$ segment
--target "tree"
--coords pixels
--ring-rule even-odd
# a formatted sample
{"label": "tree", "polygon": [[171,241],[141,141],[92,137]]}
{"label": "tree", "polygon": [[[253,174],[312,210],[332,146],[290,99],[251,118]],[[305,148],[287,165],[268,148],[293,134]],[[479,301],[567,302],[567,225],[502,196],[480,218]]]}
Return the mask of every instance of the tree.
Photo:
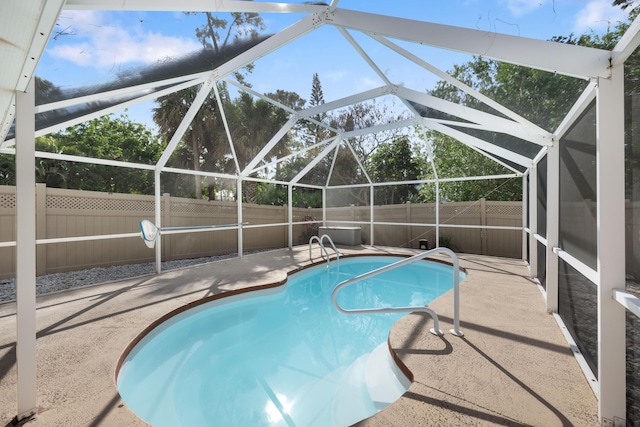
{"label": "tree", "polygon": [[[231,18],[231,22],[210,12],[204,12],[206,22],[196,29],[196,35],[206,49],[211,49],[217,54],[224,54],[226,49],[230,41],[236,41],[242,38],[253,38],[258,36],[258,31],[264,31],[266,28],[263,18],[257,13],[251,12],[233,12],[230,14]],[[247,84],[245,77],[240,71],[233,74],[239,82]],[[253,68],[253,64],[248,64],[245,68],[246,72],[251,72]],[[199,12],[185,12],[188,14]],[[231,36],[235,30],[232,40]]]}
{"label": "tree", "polygon": [[[35,148],[39,151],[146,164],[155,164],[159,158],[164,147],[159,139],[152,134],[151,130],[141,124],[133,122],[126,115],[119,117],[107,115],[37,139]],[[38,158],[35,165],[36,181],[51,187],[119,193],[153,194],[154,186],[153,175],[145,171],[84,163]],[[15,171],[12,156],[2,155],[0,163],[9,167],[3,170],[0,182],[4,185],[15,185]]]}
{"label": "tree", "polygon": [[[389,143],[384,143],[378,146],[368,159],[367,165],[372,178],[376,182],[387,182],[416,180],[420,178],[421,171],[419,162],[413,157],[412,148],[408,137],[404,136],[397,139]],[[397,204],[404,203],[410,200],[412,196],[418,193],[418,187],[410,185],[388,185],[390,186],[377,187],[375,195],[375,204]]]}
{"label": "tree", "polygon": [[[311,94],[308,107],[311,108],[323,105],[325,102],[322,88],[318,73],[314,73],[312,79],[312,85]],[[329,132],[322,126],[316,123],[309,121],[307,125],[310,139],[309,144],[316,144],[327,138]],[[323,111],[310,117],[316,121],[323,123],[327,118],[327,113]],[[317,154],[318,150],[314,153]]]}
{"label": "tree", "polygon": [[[239,96],[225,110],[239,164],[241,169],[247,166],[285,123],[288,119],[288,115],[279,108],[262,99],[255,100],[251,95],[242,91]],[[243,187],[243,197],[247,203],[257,203],[257,183],[246,180]],[[288,145],[289,136],[285,135],[279,143],[268,153],[266,157],[281,157],[289,153]]]}
{"label": "tree", "polygon": [[[186,145],[176,153],[184,157],[175,161],[181,166],[192,165],[194,171],[207,170],[223,171],[231,167],[227,149],[228,143],[218,106],[215,98],[211,92],[190,124],[182,142]],[[263,19],[257,13],[235,12],[230,14],[231,21],[209,12],[204,12],[205,22],[195,30],[196,36],[206,50],[210,50],[217,56],[223,56],[227,54],[233,42],[240,42],[241,39],[256,38],[259,30],[266,29]],[[158,99],[159,106],[154,109],[154,119],[163,134],[168,138],[173,135],[196,96],[199,87],[193,87],[178,93],[174,93]],[[202,177],[197,175],[193,177],[195,185],[194,190],[196,199],[202,199]],[[226,105],[230,105],[225,83],[218,83],[219,91],[226,96]],[[235,72],[236,80],[249,86],[241,72]],[[210,186],[209,191],[210,200],[215,194],[215,190]],[[253,68],[253,64],[249,64],[244,68],[249,73]],[[185,12],[190,14],[199,12]]]}
{"label": "tree", "polygon": [[[220,141],[218,133],[224,134],[224,128],[219,124],[221,120],[220,115],[215,97],[210,93],[190,124],[182,140],[189,148],[178,151],[174,166],[187,168],[191,165],[194,171],[200,171],[204,156],[206,151],[211,155],[217,152],[218,145],[216,143]],[[161,133],[168,139],[172,137],[198,94],[201,86],[194,86],[179,92],[172,93],[158,99],[158,106],[153,109],[153,120],[158,126]],[[194,178],[196,199],[202,199],[202,177],[196,175]]]}

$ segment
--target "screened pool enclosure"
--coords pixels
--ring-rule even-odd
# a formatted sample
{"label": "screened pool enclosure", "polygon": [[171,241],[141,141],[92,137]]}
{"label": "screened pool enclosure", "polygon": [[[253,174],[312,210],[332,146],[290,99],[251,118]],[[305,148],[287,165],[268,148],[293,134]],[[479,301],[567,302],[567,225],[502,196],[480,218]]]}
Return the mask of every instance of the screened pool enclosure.
{"label": "screened pool enclosure", "polygon": [[[599,402],[599,418],[602,425],[640,425],[640,164],[637,160],[640,147],[640,99],[629,84],[639,78],[634,54],[640,41],[640,21],[635,20],[611,50],[390,16],[350,9],[350,0],[325,3],[218,1],[11,0],[0,5],[0,44],[4,58],[0,73],[0,149],[3,154],[15,154],[16,240],[0,242],[2,248],[15,248],[17,291],[18,418],[29,417],[36,409],[36,361],[35,288],[37,248],[55,242],[36,238],[35,159],[98,165],[127,172],[133,170],[153,177],[154,225],[163,227],[162,197],[168,183],[193,182],[200,200],[210,184],[211,199],[228,197],[233,203],[224,233],[232,233],[241,257],[249,235],[265,228],[285,234],[289,247],[299,243],[295,236],[309,224],[358,226],[363,232],[363,243],[375,245],[385,226],[395,231],[414,226],[428,231],[429,246],[437,246],[453,224],[440,221],[445,204],[441,189],[459,182],[516,182],[521,189],[522,213],[517,225],[462,225],[458,228],[516,233],[520,255],[539,284],[548,310],[562,327]],[[249,31],[215,54],[210,48],[174,56],[140,68],[119,72],[111,82],[93,82],[55,91],[34,76],[48,44],[65,33],[61,24],[67,11],[119,11],[198,12],[258,14],[268,21],[279,22],[269,36]],[[37,150],[34,140],[102,116],[178,94],[190,93],[182,107],[171,111],[180,117],[164,130],[166,142],[157,162],[134,162]],[[494,98],[477,87],[482,74],[459,80],[442,68],[441,56],[451,53],[453,61],[481,58],[569,81],[580,89],[575,99],[562,95],[569,108],[543,125],[527,118],[526,106],[510,104],[504,93]],[[287,63],[326,60],[339,46],[321,43],[330,33],[349,54],[336,59],[353,81],[348,90],[313,105],[292,101],[261,80],[260,66],[276,71],[262,77],[285,89],[297,71]],[[466,175],[439,166],[433,139],[443,135],[497,163],[499,174]],[[421,143],[421,175],[405,177],[370,161],[379,146],[392,146],[402,139]],[[395,204],[394,194],[414,194],[429,193],[433,204],[429,219],[383,217],[379,207]],[[250,220],[246,205],[253,203],[258,183],[278,191],[285,214],[262,221]],[[220,136],[192,165],[179,161],[179,152],[189,146],[196,126],[217,128]],[[125,239],[140,236],[136,229],[127,233],[71,237],[54,241]],[[374,104],[390,113],[382,120],[355,113]],[[224,106],[233,97],[244,100],[245,116]],[[154,249],[157,269],[160,273],[164,238],[159,234]],[[348,69],[357,66],[369,80],[369,86],[360,86]],[[360,211],[358,217],[342,218],[331,209],[344,208]],[[252,134],[241,134],[233,127],[254,119]],[[299,208],[317,208],[317,215],[310,219]],[[408,80],[408,76],[425,75],[431,80]],[[202,115],[206,109],[217,112],[212,120]],[[528,107],[555,108],[541,101]],[[259,120],[266,111],[278,120]],[[436,80],[441,90],[425,90]],[[256,69],[248,82],[247,65]],[[289,143],[303,133],[302,143]],[[183,235],[202,231],[185,228]],[[316,204],[303,202],[308,195]],[[402,74],[408,68],[417,74]]]}

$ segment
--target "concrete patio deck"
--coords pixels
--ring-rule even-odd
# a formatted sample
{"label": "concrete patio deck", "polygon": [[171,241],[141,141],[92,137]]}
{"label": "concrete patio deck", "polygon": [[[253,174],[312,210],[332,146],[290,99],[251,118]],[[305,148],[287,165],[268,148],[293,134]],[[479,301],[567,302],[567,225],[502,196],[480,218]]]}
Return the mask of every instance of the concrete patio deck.
{"label": "concrete patio deck", "polygon": [[[432,321],[422,314],[410,314],[397,321],[390,334],[390,343],[397,355],[414,375],[414,383],[400,399],[376,415],[357,424],[363,426],[467,426],[472,425],[597,426],[597,401],[552,316],[546,312],[543,298],[521,261],[474,255],[460,255],[461,264],[469,274],[461,285],[461,328],[466,336],[459,338],[447,333],[443,338],[427,333]],[[27,426],[127,426],[146,425],[124,405],[115,387],[115,367],[122,352],[136,335],[152,322],[173,309],[209,295],[284,280],[287,271],[309,264],[307,246],[282,249],[175,271],[82,288],[39,297],[37,301],[38,353],[37,389],[40,415]],[[15,303],[0,304],[0,423],[9,423],[16,414]],[[442,330],[447,331],[452,327],[453,294],[449,292],[429,305],[440,317]],[[413,254],[417,251],[378,247],[341,248],[341,252],[350,254],[385,253]]]}

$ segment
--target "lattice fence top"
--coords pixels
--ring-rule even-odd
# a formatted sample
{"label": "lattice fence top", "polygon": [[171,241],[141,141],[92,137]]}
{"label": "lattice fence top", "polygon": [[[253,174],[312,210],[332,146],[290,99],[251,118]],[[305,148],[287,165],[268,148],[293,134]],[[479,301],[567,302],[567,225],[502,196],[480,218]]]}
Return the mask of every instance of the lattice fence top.
{"label": "lattice fence top", "polygon": [[16,204],[16,199],[15,194],[0,194],[0,208],[15,208]]}
{"label": "lattice fence top", "polygon": [[480,203],[469,206],[459,205],[455,205],[443,204],[439,206],[440,215],[448,216],[461,215],[479,215],[481,211]]}
{"label": "lattice fence top", "polygon": [[486,213],[489,215],[500,215],[513,216],[517,216],[522,217],[522,206],[496,205],[486,204]]}
{"label": "lattice fence top", "polygon": [[181,213],[198,214],[209,215],[236,214],[237,210],[235,206],[220,205],[216,203],[195,203],[194,201],[188,202],[183,202],[180,201],[176,202],[171,202],[171,213]]}
{"label": "lattice fence top", "polygon": [[153,200],[140,200],[109,198],[102,198],[82,197],[55,195],[47,195],[46,204],[48,209],[86,210],[103,211],[143,211],[145,212],[154,211],[155,204]]}

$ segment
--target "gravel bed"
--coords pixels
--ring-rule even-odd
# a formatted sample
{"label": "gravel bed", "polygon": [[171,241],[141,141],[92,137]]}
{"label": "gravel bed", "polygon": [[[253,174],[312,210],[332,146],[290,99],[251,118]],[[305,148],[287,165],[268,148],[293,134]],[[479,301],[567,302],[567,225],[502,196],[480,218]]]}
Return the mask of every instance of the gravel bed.
{"label": "gravel bed", "polygon": [[[36,278],[36,294],[41,295],[67,289],[100,283],[130,278],[155,273],[155,262],[151,263],[134,264],[97,268],[45,275]],[[162,271],[168,271],[235,257],[237,253],[224,255],[162,262]],[[0,302],[16,300],[15,278],[0,281]]]}

